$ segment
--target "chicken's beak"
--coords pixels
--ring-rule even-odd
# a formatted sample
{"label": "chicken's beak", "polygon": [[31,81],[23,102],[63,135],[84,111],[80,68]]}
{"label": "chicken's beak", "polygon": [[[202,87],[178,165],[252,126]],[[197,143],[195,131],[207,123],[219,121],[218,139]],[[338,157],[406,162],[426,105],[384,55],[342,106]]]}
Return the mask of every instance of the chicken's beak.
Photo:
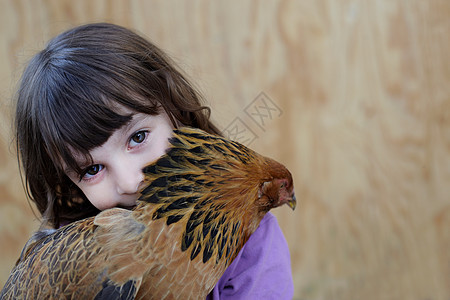
{"label": "chicken's beak", "polygon": [[292,197],[292,198],[287,201],[287,205],[293,210],[295,210],[296,206],[296,198],[294,194]]}

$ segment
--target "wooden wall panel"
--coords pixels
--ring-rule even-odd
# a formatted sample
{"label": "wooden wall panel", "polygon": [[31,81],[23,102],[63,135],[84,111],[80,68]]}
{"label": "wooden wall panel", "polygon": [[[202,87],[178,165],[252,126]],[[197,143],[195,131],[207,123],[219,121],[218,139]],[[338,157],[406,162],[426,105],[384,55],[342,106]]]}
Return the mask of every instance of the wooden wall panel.
{"label": "wooden wall panel", "polygon": [[[138,1],[0,0],[0,117],[0,286],[4,283],[13,264],[30,233],[37,228],[38,223],[25,199],[11,142],[12,98],[23,67],[32,54],[44,47],[47,40],[61,31],[86,22],[108,21],[134,28],[168,51],[203,91],[213,110],[213,118],[226,132],[260,152],[284,162],[293,172],[299,205],[294,213],[285,208],[275,211],[290,246],[296,299],[450,299],[450,59],[450,2],[443,0],[328,1],[324,0],[248,1]],[[248,129],[237,136],[234,129]],[[260,115],[252,115],[258,108]]]}

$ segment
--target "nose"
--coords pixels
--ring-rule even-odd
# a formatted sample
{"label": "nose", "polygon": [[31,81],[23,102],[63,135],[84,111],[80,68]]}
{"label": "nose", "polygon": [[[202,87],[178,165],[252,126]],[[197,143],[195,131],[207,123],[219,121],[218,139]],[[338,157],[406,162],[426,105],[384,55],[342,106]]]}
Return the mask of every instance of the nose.
{"label": "nose", "polygon": [[136,194],[139,190],[144,180],[144,176],[140,168],[133,168],[126,164],[123,164],[123,166],[117,169],[115,174],[117,191],[120,194]]}

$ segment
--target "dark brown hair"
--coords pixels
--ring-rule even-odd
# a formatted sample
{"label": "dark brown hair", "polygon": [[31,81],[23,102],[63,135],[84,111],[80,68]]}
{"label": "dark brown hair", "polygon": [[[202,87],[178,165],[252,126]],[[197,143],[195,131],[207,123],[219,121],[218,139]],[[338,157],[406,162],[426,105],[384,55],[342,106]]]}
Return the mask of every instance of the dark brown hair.
{"label": "dark brown hair", "polygon": [[120,108],[124,106],[134,111],[154,115],[159,113],[161,107],[166,111],[175,127],[180,124],[199,128],[211,133],[220,134],[219,130],[209,120],[210,113],[209,108],[201,105],[201,97],[169,58],[156,46],[139,35],[125,28],[112,24],[100,23],[80,26],[67,31],[57,36],[48,43],[47,47],[32,58],[22,76],[18,92],[15,125],[19,164],[24,174],[26,190],[29,198],[35,203],[45,222],[54,227],[98,213],[97,209],[90,203],[79,189],[64,173],[64,166],[74,170],[80,171],[72,153],[82,154],[89,160],[89,150],[104,144],[114,131],[130,121],[131,116],[121,114]]}

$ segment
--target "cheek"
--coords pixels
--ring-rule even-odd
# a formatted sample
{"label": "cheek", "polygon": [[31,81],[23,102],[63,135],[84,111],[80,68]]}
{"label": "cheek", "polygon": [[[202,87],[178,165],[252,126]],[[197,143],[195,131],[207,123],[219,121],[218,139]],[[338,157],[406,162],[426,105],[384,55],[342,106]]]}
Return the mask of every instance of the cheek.
{"label": "cheek", "polygon": [[116,206],[116,202],[113,202],[114,196],[112,193],[112,189],[107,188],[102,185],[97,185],[95,186],[83,189],[82,190],[85,195],[88,199],[94,206],[100,210],[104,210],[110,208],[112,208]]}

